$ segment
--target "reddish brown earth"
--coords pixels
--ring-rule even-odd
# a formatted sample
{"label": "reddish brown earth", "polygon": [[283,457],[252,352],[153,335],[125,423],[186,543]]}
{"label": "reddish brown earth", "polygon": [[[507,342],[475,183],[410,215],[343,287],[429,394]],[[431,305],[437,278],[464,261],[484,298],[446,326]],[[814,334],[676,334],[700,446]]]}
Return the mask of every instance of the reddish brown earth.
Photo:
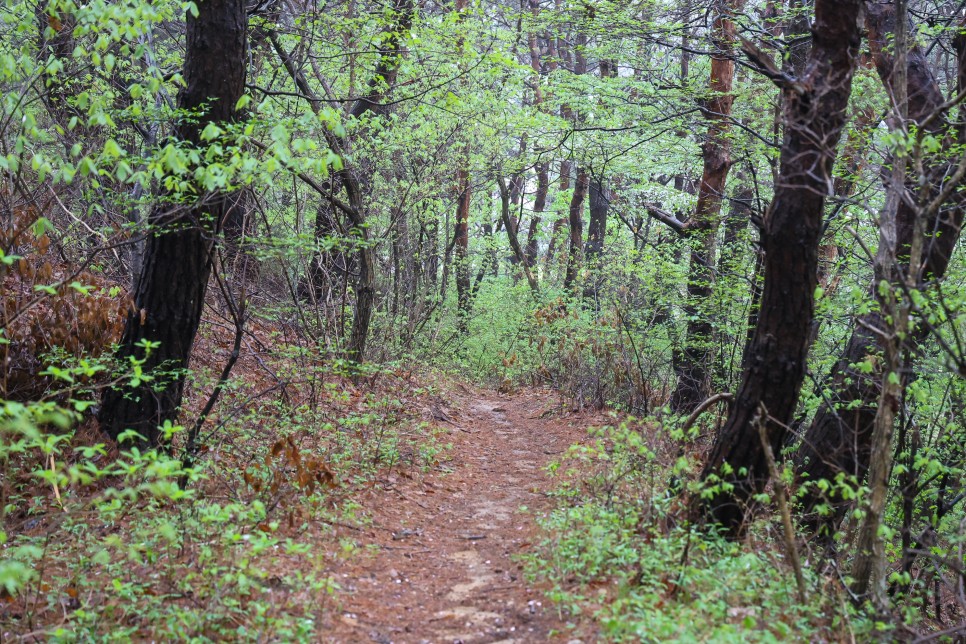
{"label": "reddish brown earth", "polygon": [[547,494],[554,484],[544,468],[573,444],[587,440],[587,427],[607,422],[601,415],[569,412],[561,407],[558,396],[549,391],[531,390],[511,396],[465,390],[453,403],[453,409],[437,409],[434,414],[450,432],[440,440],[453,443],[439,472],[416,478],[393,475],[358,500],[373,519],[372,531],[349,533],[362,547],[374,545],[374,554],[353,555],[333,571],[342,590],[339,594],[340,609],[333,612],[327,642],[458,643],[587,642],[595,640],[592,625],[563,619],[543,596],[543,588],[528,584],[517,556],[531,551],[538,537],[536,519],[554,504]]}

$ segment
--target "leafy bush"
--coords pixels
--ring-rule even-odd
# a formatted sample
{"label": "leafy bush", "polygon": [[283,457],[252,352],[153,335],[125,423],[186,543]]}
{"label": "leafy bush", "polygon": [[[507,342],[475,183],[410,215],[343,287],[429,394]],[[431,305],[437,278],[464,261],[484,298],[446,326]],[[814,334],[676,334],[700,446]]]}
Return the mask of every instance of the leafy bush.
{"label": "leafy bush", "polygon": [[631,420],[597,431],[594,445],[573,448],[565,459],[550,466],[561,480],[557,489],[558,507],[539,521],[544,534],[535,554],[526,557],[529,575],[550,585],[549,595],[562,613],[592,615],[607,640],[657,642],[672,641],[757,642],[835,640],[874,633],[878,624],[852,607],[838,581],[806,568],[808,598],[804,603],[798,598],[795,580],[782,549],[779,533],[768,518],[756,525],[746,543],[735,543],[689,524],[680,499],[668,490],[668,483],[688,475],[689,461],[673,457],[673,442],[660,427]]}

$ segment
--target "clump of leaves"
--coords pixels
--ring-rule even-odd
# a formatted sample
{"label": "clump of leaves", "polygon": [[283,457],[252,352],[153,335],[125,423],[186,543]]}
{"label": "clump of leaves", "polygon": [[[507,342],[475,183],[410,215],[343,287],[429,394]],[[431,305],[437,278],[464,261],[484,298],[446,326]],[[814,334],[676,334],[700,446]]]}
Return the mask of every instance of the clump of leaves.
{"label": "clump of leaves", "polygon": [[668,490],[668,482],[687,474],[687,463],[669,454],[659,428],[630,421],[616,427],[597,430],[598,441],[589,447],[572,448],[567,458],[551,467],[562,479],[558,489],[558,508],[539,521],[544,534],[535,553],[526,558],[528,574],[551,584],[549,595],[561,612],[591,614],[600,625],[605,638],[615,641],[705,641],[728,642],[836,639],[872,633],[877,625],[851,607],[838,580],[825,577],[815,570],[805,569],[810,592],[804,604],[796,595],[796,582],[783,552],[777,530],[755,530],[754,544],[729,542],[716,534],[689,525],[677,494]]}

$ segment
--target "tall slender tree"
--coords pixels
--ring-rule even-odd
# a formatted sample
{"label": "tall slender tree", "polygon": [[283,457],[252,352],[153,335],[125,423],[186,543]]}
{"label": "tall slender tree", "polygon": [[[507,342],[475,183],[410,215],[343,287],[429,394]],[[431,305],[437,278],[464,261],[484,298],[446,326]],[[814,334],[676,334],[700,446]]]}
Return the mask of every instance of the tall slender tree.
{"label": "tall slender tree", "polygon": [[730,120],[734,97],[732,93],[735,67],[733,54],[736,37],[734,15],[740,6],[740,0],[720,0],[713,5],[712,36],[716,51],[711,58],[709,94],[701,110],[709,125],[702,147],[703,171],[694,212],[688,222],[685,231],[691,246],[690,269],[685,310],[688,322],[683,348],[674,352],[673,361],[678,381],[670,400],[673,411],[690,412],[709,396],[713,363],[712,336],[714,328],[711,316],[701,309],[710,302],[713,287],[716,246],[722,200],[731,164]]}

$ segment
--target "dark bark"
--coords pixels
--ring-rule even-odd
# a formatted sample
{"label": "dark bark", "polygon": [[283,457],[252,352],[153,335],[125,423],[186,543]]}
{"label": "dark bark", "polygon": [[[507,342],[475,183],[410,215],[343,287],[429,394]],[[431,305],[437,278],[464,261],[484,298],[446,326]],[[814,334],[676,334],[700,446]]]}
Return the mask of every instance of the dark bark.
{"label": "dark bark", "polygon": [[[744,267],[744,259],[750,252],[757,259],[759,253],[755,244],[750,241],[748,231],[755,207],[754,194],[745,176],[739,172],[740,184],[731,200],[728,213],[723,220],[724,233],[716,268],[718,275],[737,275]],[[747,327],[740,327],[736,332],[725,337],[725,344],[730,345],[730,350],[723,352],[716,362],[718,379],[727,390],[731,389],[730,383],[736,371],[736,363],[747,343],[748,331]],[[754,295],[757,261],[752,266],[752,270],[743,275],[751,284]],[[745,306],[744,302],[734,301],[730,306]]]}
{"label": "dark bark", "polygon": [[763,222],[764,284],[756,328],[745,356],[742,380],[727,422],[718,434],[701,477],[706,482],[716,475],[733,487],[718,486],[713,493],[693,500],[701,513],[736,535],[744,522],[748,502],[769,480],[763,447],[757,436],[756,417],[765,412],[766,432],[771,449],[777,454],[785,442],[788,424],[795,409],[804,376],[817,279],[818,247],[821,238],[824,202],[832,172],[836,147],[843,128],[860,42],[859,20],[862,3],[858,0],[816,0],[811,50],[804,75],[796,84],[786,84],[784,106],[785,131],[775,195]]}
{"label": "dark bark", "polygon": [[754,194],[751,188],[746,182],[743,173],[738,174],[741,181],[732,198],[728,214],[724,219],[724,228],[721,252],[718,259],[718,273],[726,273],[734,269],[735,263],[739,261],[742,254],[741,250],[747,242],[745,235],[753,214],[754,204]]}
{"label": "dark bark", "polygon": [[583,168],[578,168],[575,188],[569,210],[569,245],[564,284],[564,289],[568,291],[573,287],[582,261],[583,249],[583,218],[584,202],[587,194],[589,183],[589,176]]}
{"label": "dark bark", "polygon": [[[529,225],[523,259],[528,269],[532,269],[536,262],[538,251],[537,236],[549,189],[549,165],[546,161],[536,163],[537,185],[533,212]],[[534,73],[532,78],[533,88],[533,106],[540,111],[544,96],[541,84],[541,74],[543,67],[537,33],[532,31],[528,35],[529,43],[531,68]],[[539,0],[529,0],[530,11],[534,18],[538,18],[540,11],[540,5]]]}
{"label": "dark bark", "polygon": [[517,232],[511,224],[510,209],[511,202],[510,193],[505,181],[502,177],[498,177],[498,184],[501,200],[501,218],[507,233],[508,239],[513,253],[519,264],[521,265],[531,291],[536,295],[539,291],[539,286],[529,266],[523,261],[524,251],[520,244]]}
{"label": "dark bark", "polygon": [[[324,305],[333,301],[333,293],[337,292],[337,280],[339,276],[344,276],[348,269],[348,257],[340,250],[319,250],[314,252],[310,263],[308,279],[301,284],[299,295],[318,305]],[[330,203],[324,199],[317,207],[314,229],[314,238],[317,245],[325,245],[332,239],[341,237],[334,209]],[[330,191],[337,194],[342,191],[341,181],[337,189],[331,182],[328,187]]]}
{"label": "dark bark", "polygon": [[587,268],[587,277],[583,290],[583,297],[595,307],[599,307],[598,297],[603,279],[603,273],[601,263],[605,237],[611,194],[599,177],[594,177],[589,180],[589,208],[590,214],[585,252],[585,257]]}
{"label": "dark bark", "polygon": [[537,163],[536,169],[537,175],[537,185],[533,210],[533,216],[530,222],[524,255],[527,266],[531,268],[536,264],[538,253],[538,245],[537,238],[542,214],[545,209],[549,188],[549,166],[547,162]]}
{"label": "dark bark", "polygon": [[61,63],[63,69],[57,74],[49,77],[45,75],[47,90],[42,97],[49,113],[56,123],[66,130],[72,116],[81,116],[72,109],[68,102],[71,92],[69,87],[74,71],[71,61],[75,43],[72,32],[76,24],[76,17],[61,7],[48,9],[47,3],[39,3],[35,11],[38,23],[39,39],[39,52],[38,59],[41,64],[46,64],[51,57]]}
{"label": "dark bark", "polygon": [[[372,182],[372,170],[367,166],[364,170],[345,167],[341,173],[351,209],[347,213],[351,223],[353,236],[357,238],[357,253],[358,275],[355,286],[356,294],[356,303],[347,354],[350,359],[360,362],[364,360],[375,297],[375,274],[376,268],[374,250],[370,242],[365,207],[362,200],[362,186],[370,186]],[[389,107],[382,102],[395,85],[404,52],[403,43],[411,28],[415,9],[413,0],[398,0],[393,4],[390,24],[384,29],[380,46],[381,57],[369,82],[366,95],[357,100],[350,111],[352,117],[358,119],[369,113],[377,116],[386,114]]]}
{"label": "dark bark", "polygon": [[[144,359],[143,370],[156,378],[127,389],[111,388],[104,391],[99,417],[102,429],[114,439],[129,428],[143,436],[147,445],[158,446],[164,441],[158,426],[177,418],[191,349],[199,324],[211,267],[214,238],[236,200],[231,195],[209,194],[183,206],[157,205],[149,216],[150,229],[135,287],[134,306],[129,313],[116,357],[124,365],[132,358]],[[243,0],[207,0],[198,5],[198,16],[186,16],[186,51],[183,74],[186,85],[179,96],[179,108],[199,113],[196,118],[182,120],[175,129],[179,138],[190,144],[201,145],[200,134],[209,122],[232,122],[236,116],[235,107],[245,88],[247,14]],[[139,346],[142,342],[159,343],[149,353]]]}
{"label": "dark bark", "polygon": [[[841,473],[864,480],[869,464],[872,433],[882,381],[880,369],[865,374],[857,365],[876,358],[882,352],[881,337],[873,329],[886,328],[879,313],[874,311],[857,317],[848,345],[831,372],[828,396],[817,412],[795,456],[796,469],[801,478],[813,481],[824,479],[833,480]],[[924,246],[922,279],[931,280],[942,278],[959,237],[963,218],[962,202],[958,200],[937,210],[926,223],[927,238]],[[943,104],[943,97],[921,49],[913,46],[907,55],[908,119],[921,124]],[[890,87],[895,61],[886,40],[895,28],[894,5],[869,2],[866,20],[875,65],[882,81]],[[902,200],[896,214],[896,245],[899,262],[907,261],[913,239],[916,208]],[[927,166],[926,195],[917,189],[914,193],[919,203],[931,200],[943,190],[943,177],[959,159]],[[846,505],[839,500],[831,499],[831,513],[824,517],[810,516],[809,527],[815,531],[823,527],[833,529],[841,521]],[[928,333],[924,326],[914,328],[905,341],[905,350],[914,352]],[[927,121],[925,128],[941,138],[948,126],[947,114]],[[802,501],[805,509],[810,512],[827,499],[816,489],[810,489]],[[966,59],[961,45],[958,52],[961,71]],[[944,139],[944,153],[953,143],[948,137]],[[900,377],[906,382],[911,374],[907,369]]]}
{"label": "dark bark", "polygon": [[607,223],[607,218],[610,202],[610,195],[601,178],[595,177],[589,181],[589,204],[590,216],[588,228],[586,247],[586,258],[589,265],[601,255],[603,249]]}
{"label": "dark bark", "polygon": [[[594,265],[602,253],[605,239],[610,201],[610,194],[606,186],[602,168],[599,173],[595,173],[591,180],[589,188],[589,198],[590,216],[587,235],[586,254],[587,263],[595,270]],[[599,66],[599,74],[601,79],[607,79],[616,74],[616,65],[604,59]],[[595,275],[592,279],[595,287],[600,275]]]}
{"label": "dark bark", "polygon": [[[559,213],[554,221],[546,257],[548,266],[553,263],[557,248],[564,235],[563,231],[568,222],[568,217],[561,213]],[[570,176],[573,166],[572,162],[568,160],[562,160],[560,164],[559,189],[561,192],[569,190],[570,186]]]}

